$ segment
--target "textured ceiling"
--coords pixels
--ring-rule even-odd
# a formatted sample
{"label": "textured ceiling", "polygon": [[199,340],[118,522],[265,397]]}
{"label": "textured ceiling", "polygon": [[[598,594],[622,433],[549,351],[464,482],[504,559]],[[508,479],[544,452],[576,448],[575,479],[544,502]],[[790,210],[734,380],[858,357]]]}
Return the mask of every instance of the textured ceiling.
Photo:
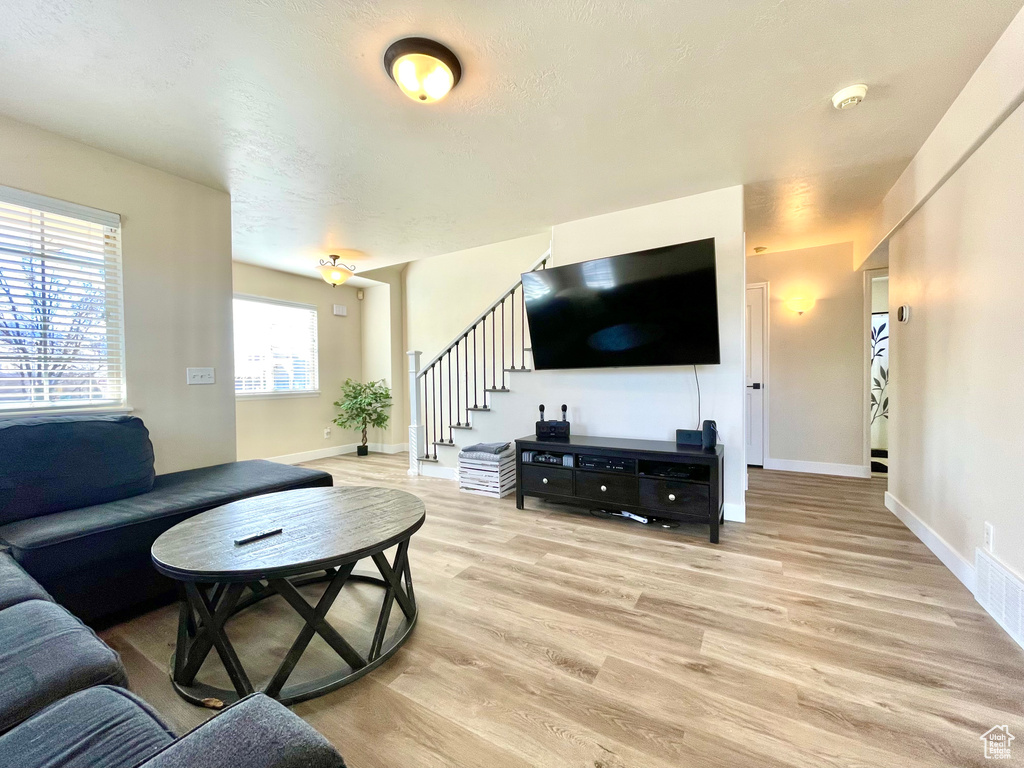
{"label": "textured ceiling", "polygon": [[[235,259],[307,273],[315,258],[340,247],[367,251],[364,269],[529,234],[563,221],[741,183],[748,184],[747,244],[778,248],[845,240],[886,192],[1018,9],[1023,0],[829,0],[619,0],[520,0],[500,3],[477,0],[163,0],[2,0],[0,26],[0,113],[223,190],[232,194]],[[408,35],[434,36],[454,49],[463,61],[464,79],[445,101],[426,107],[404,98],[382,70],[381,55],[391,40]],[[828,101],[835,90],[856,81],[872,86],[867,102],[851,112],[836,112]]]}

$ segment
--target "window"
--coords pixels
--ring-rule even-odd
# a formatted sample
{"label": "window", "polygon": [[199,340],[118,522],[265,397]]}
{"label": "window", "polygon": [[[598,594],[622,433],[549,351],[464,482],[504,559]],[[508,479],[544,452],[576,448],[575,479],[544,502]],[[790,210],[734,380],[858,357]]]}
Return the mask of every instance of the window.
{"label": "window", "polygon": [[235,297],[233,304],[235,369],[235,390],[237,395],[297,392],[316,392],[318,387],[317,331],[317,312],[314,307],[251,297]]}
{"label": "window", "polygon": [[0,412],[125,406],[125,381],[120,236],[120,216],[16,190],[0,186]]}

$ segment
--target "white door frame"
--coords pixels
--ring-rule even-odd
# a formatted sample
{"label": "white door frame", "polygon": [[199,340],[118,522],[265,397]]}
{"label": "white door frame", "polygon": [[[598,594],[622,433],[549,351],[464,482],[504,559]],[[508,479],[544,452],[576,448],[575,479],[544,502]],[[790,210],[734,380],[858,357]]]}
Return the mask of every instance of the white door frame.
{"label": "white door frame", "polygon": [[[763,365],[762,388],[763,396],[762,421],[763,449],[762,458],[764,467],[768,462],[770,457],[769,445],[770,441],[769,422],[770,374],[770,285],[768,281],[747,284],[745,289],[759,288],[763,291],[762,318],[762,347]],[[744,445],[746,440],[744,435]]]}
{"label": "white door frame", "polygon": [[[871,362],[872,298],[872,279],[889,275],[888,267],[864,270],[864,307],[863,311],[864,319],[864,349],[862,354],[863,376],[863,416],[862,420],[863,440],[862,463],[868,470],[870,478],[871,456],[871,430],[870,426],[871,412],[870,394],[871,390]],[[890,339],[892,318],[890,315],[889,325]]]}

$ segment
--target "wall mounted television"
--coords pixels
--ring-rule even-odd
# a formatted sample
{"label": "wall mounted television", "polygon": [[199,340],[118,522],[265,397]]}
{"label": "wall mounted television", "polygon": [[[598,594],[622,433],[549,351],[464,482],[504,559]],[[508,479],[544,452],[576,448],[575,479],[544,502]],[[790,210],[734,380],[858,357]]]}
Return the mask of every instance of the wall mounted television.
{"label": "wall mounted television", "polygon": [[643,366],[703,365],[720,363],[715,247],[714,238],[695,241],[530,272],[522,275],[534,365],[539,370]]}

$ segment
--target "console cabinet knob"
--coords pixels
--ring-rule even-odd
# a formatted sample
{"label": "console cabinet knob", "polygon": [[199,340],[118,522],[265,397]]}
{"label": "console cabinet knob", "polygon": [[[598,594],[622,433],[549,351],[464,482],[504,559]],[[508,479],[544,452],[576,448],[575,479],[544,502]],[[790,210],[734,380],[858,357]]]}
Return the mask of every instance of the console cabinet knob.
{"label": "console cabinet knob", "polygon": [[674,501],[677,499],[676,498],[675,494],[669,494],[668,497],[669,501]]}
{"label": "console cabinet knob", "polygon": [[600,489],[602,492],[606,492],[607,491],[607,487],[604,485],[603,484],[600,488]]}
{"label": "console cabinet knob", "polygon": [[544,477],[546,478],[542,478],[542,483],[544,484],[548,484],[548,478]]}

